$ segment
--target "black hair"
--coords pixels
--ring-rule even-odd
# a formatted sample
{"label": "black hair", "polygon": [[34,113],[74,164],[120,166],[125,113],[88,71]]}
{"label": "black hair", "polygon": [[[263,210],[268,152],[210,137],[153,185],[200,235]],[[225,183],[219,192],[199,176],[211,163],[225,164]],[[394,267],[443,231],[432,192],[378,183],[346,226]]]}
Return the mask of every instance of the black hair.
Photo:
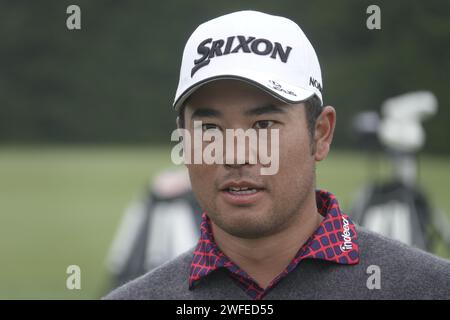
{"label": "black hair", "polygon": [[307,120],[308,131],[310,136],[311,142],[313,140],[315,132],[315,127],[316,121],[319,116],[321,113],[323,108],[320,99],[315,95],[304,101],[305,107],[305,112]]}

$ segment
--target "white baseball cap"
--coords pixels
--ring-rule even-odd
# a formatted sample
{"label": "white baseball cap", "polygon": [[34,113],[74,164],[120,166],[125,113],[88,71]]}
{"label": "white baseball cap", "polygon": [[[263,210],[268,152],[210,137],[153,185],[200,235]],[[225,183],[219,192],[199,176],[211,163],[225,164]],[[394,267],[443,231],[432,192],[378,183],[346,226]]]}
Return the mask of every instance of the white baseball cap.
{"label": "white baseball cap", "polygon": [[316,95],[322,103],[322,81],[320,65],[314,49],[306,36],[297,24],[286,18],[253,11],[239,11],[216,18],[199,25],[188,40],[183,53],[179,82],[173,106],[177,110],[190,95],[203,84],[220,79],[232,79],[241,80],[259,87],[277,98],[287,103],[298,103]]}

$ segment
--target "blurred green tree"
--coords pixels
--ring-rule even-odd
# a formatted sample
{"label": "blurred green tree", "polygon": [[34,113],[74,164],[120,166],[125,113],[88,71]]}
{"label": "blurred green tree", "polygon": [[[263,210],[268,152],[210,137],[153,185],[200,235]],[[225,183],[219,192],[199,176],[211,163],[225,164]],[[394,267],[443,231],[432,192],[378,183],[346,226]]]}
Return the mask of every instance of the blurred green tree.
{"label": "blurred green tree", "polygon": [[[338,123],[335,139],[336,147],[352,147],[349,125],[354,114],[360,110],[378,109],[384,99],[412,90],[426,89],[435,92],[440,104],[439,115],[426,124],[428,136],[427,151],[449,153],[450,89],[450,2],[441,0],[415,1],[378,1],[381,11],[381,30],[367,30],[366,25],[366,8],[373,2],[365,1],[265,1],[249,0],[244,4],[240,1],[175,1],[169,0],[156,3],[151,1],[64,1],[0,1],[0,142],[7,143],[168,143],[175,124],[171,104],[177,84],[178,70],[185,41],[199,23],[222,14],[238,10],[251,9],[285,16],[297,22],[303,29],[315,47],[322,65],[325,103],[335,106],[338,112]],[[66,8],[71,4],[79,5],[82,11],[81,30],[67,30],[66,25]]]}

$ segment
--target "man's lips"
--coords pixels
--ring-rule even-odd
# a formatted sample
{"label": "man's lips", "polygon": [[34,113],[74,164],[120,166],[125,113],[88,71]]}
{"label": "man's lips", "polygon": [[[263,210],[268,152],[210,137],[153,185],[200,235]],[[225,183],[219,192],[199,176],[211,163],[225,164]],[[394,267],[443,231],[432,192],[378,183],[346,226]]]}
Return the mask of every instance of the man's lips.
{"label": "man's lips", "polygon": [[220,192],[223,197],[225,201],[233,205],[246,205],[254,203],[258,201],[266,191],[263,185],[249,180],[236,180],[234,181],[229,181],[222,184],[220,188]]}
{"label": "man's lips", "polygon": [[226,191],[232,189],[253,189],[260,190],[264,189],[264,187],[261,183],[257,183],[250,180],[230,180],[220,185],[219,189],[222,191]]}

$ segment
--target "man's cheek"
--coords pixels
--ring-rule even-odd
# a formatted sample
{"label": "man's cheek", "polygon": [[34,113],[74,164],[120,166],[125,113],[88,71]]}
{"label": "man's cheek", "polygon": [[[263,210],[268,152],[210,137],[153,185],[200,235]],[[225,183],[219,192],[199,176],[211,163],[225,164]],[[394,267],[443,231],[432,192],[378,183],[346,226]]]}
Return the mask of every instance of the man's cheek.
{"label": "man's cheek", "polygon": [[299,144],[294,140],[289,141],[281,140],[279,147],[279,156],[280,170],[291,170],[295,163],[301,160],[301,153]]}
{"label": "man's cheek", "polygon": [[295,180],[301,177],[303,171],[306,170],[305,166],[307,166],[307,157],[310,154],[306,154],[300,144],[295,145],[291,145],[288,147],[280,150],[279,173],[275,176],[278,180],[282,180],[286,183],[294,179]]}
{"label": "man's cheek", "polygon": [[212,194],[216,189],[213,178],[214,176],[213,172],[206,166],[196,165],[191,165],[189,169],[191,181],[192,188],[197,190],[198,193],[207,194]]}

